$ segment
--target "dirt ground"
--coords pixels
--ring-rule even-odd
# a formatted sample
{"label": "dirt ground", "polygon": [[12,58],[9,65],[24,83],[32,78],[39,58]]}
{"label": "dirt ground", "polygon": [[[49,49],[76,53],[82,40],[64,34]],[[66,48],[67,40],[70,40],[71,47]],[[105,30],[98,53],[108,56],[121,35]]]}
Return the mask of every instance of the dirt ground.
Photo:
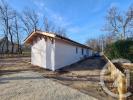
{"label": "dirt ground", "polygon": [[102,69],[105,64],[105,63],[102,57],[98,58],[100,57],[90,58],[88,59],[66,67],[62,69],[55,72],[50,71],[45,69],[40,68],[36,66],[32,66],[30,63],[30,58],[24,57],[20,57],[22,58],[16,58],[0,59],[0,76],[14,74],[26,71],[38,72],[46,78],[54,81],[55,82],[59,83],[66,86],[77,90],[84,94],[92,96],[98,99],[99,100],[116,100],[116,99],[110,96],[106,93],[103,90],[99,82],[100,82],[100,73]]}
{"label": "dirt ground", "polygon": [[82,93],[76,90],[58,83],[50,79],[44,78],[41,73],[30,71],[21,71],[21,72],[8,75],[2,75],[0,78],[0,100],[76,100],[98,100],[88,95]]}

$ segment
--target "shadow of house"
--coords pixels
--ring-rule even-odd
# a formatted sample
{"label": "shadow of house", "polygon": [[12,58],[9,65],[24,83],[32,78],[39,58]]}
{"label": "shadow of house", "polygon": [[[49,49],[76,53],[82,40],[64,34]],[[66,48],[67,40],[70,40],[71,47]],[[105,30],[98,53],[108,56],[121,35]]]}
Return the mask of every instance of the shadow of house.
{"label": "shadow of house", "polygon": [[106,66],[106,63],[104,59],[102,58],[104,57],[91,57],[86,59],[73,64],[65,67],[58,70],[56,71],[61,73],[65,72],[64,73],[66,72],[73,71],[78,71],[93,70],[97,70],[95,69],[100,70],[104,67],[105,64]]}

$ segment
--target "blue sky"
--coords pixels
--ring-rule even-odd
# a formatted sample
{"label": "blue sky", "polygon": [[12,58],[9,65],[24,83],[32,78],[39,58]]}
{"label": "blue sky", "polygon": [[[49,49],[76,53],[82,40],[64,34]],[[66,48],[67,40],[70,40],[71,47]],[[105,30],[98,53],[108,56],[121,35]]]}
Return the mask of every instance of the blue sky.
{"label": "blue sky", "polygon": [[128,8],[133,2],[132,0],[7,0],[7,1],[12,7],[16,9],[20,12],[26,7],[32,8],[36,10],[36,11],[40,17],[41,20],[43,17],[43,15],[47,16],[51,22],[52,22],[58,26],[64,27],[67,31],[67,36],[72,39],[81,43],[85,43],[87,39],[96,38],[101,34],[104,34],[103,30],[102,32],[101,30],[105,23],[105,19],[106,13],[109,8],[113,6],[120,8],[120,10],[125,11],[128,9]]}

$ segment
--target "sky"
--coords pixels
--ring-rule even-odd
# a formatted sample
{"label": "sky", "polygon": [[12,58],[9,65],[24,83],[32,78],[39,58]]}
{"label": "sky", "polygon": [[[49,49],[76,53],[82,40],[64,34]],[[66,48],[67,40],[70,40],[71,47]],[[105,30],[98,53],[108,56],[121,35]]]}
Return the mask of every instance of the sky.
{"label": "sky", "polygon": [[[66,29],[66,33],[69,38],[81,43],[85,43],[88,39],[96,38],[102,34],[104,34],[106,33],[102,31],[102,29],[105,24],[105,17],[107,13],[108,9],[114,6],[118,7],[121,11],[125,12],[133,2],[132,0],[7,0],[8,3],[15,9],[20,12],[27,7],[33,9],[35,9],[40,19],[43,19],[43,15],[47,16],[49,20],[58,26],[63,27]],[[41,26],[42,28],[42,25]]]}

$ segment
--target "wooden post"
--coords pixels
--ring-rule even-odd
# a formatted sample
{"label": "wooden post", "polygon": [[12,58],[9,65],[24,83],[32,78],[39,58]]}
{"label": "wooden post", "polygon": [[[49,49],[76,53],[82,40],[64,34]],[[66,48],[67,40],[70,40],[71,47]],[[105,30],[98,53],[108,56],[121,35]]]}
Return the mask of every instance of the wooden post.
{"label": "wooden post", "polygon": [[120,73],[117,79],[118,85],[117,89],[118,89],[119,96],[119,100],[126,100],[126,97],[124,96],[127,92],[127,84],[126,86],[127,82],[125,75],[124,75],[121,73]]}
{"label": "wooden post", "polygon": [[50,39],[52,44],[54,43],[54,39],[52,38],[48,38]]}
{"label": "wooden post", "polygon": [[45,40],[46,42],[47,40],[47,36],[43,36]]}
{"label": "wooden post", "polygon": [[104,55],[104,57],[108,64],[108,68],[111,74],[111,78],[114,80],[117,76],[116,83],[117,81],[117,88],[119,95],[119,100],[126,100],[126,96],[125,95],[127,92],[127,80],[126,76],[124,72],[124,69],[121,64],[118,63],[114,64]]}

